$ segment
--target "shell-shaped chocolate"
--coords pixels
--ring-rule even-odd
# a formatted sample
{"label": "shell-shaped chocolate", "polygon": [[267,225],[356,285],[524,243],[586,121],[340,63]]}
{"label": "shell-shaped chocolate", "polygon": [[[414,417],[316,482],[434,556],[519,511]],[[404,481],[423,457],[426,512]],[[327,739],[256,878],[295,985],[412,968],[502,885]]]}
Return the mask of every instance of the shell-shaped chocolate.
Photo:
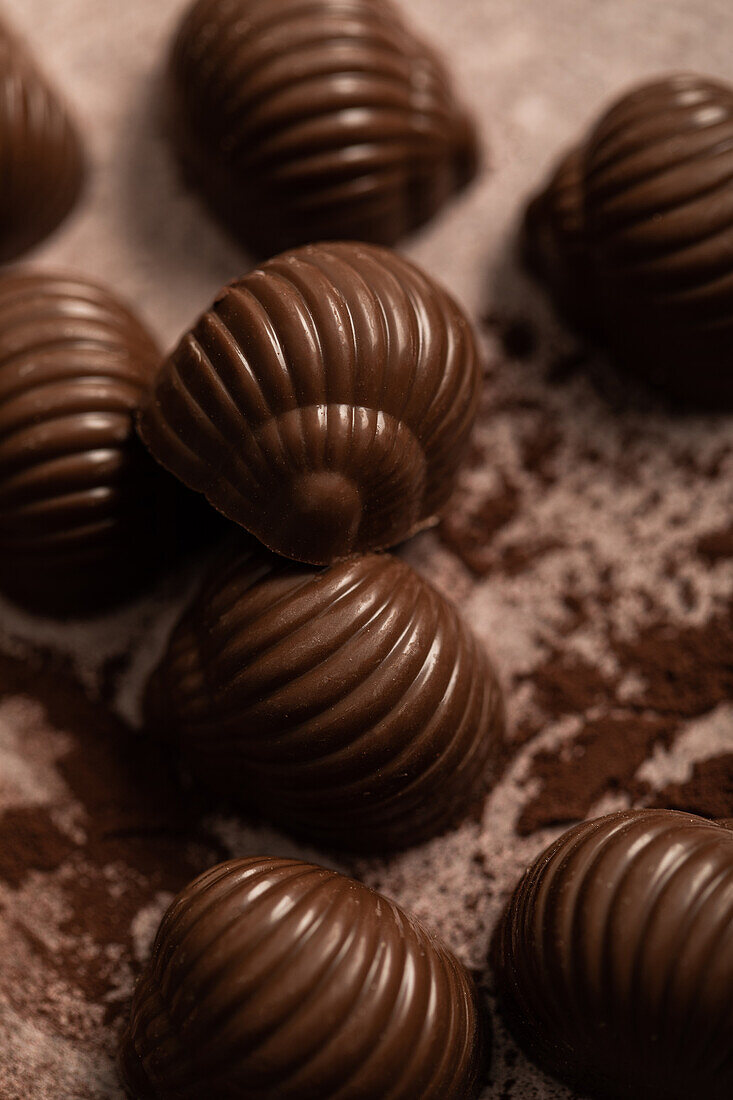
{"label": "shell-shaped chocolate", "polygon": [[527,872],[510,902],[497,947],[498,977],[508,1018],[520,1040],[544,1067],[595,1097],[655,1100],[687,1100],[694,1096],[723,1100],[733,1095],[733,832],[711,821],[668,810],[624,811],[581,824],[558,838]]}
{"label": "shell-shaped chocolate", "polygon": [[83,175],[83,157],[78,136],[64,105],[39,71],[25,47],[4,24],[0,22],[0,262],[10,260],[36,244],[53,231],[70,211],[79,194]]}
{"label": "shell-shaped chocolate", "polygon": [[123,1040],[120,1063],[125,1083],[135,1100],[236,1100],[472,1100],[477,1094],[489,1044],[474,983],[460,962],[428,932],[387,898],[331,870],[293,860],[249,858],[222,863],[200,876],[178,895],[163,918],[149,963],[136,988],[129,1028]]}
{"label": "shell-shaped chocolate", "polygon": [[129,311],[102,288],[82,278],[31,271],[7,274],[0,279],[0,588],[9,595],[40,610],[89,610],[124,593],[150,551],[151,534],[156,525],[154,488],[160,475],[135,434],[134,412],[149,384],[160,354],[149,334]]}
{"label": "shell-shaped chocolate", "polygon": [[247,529],[269,548],[297,560],[324,565],[355,552],[390,547],[432,522],[448,497],[475,418],[480,378],[478,354],[470,323],[448,294],[408,261],[387,250],[368,245],[337,243],[310,246],[278,256],[226,288],[159,369],[140,423],[142,437],[157,459],[191,488],[201,491],[216,508]]}
{"label": "shell-shaped chocolate", "polygon": [[538,278],[545,280],[552,287],[556,306],[572,323],[583,329],[593,328],[594,294],[589,292],[589,275],[585,236],[584,205],[583,151],[576,147],[564,156],[554,170],[545,189],[533,199],[527,210],[524,224],[522,251],[526,264]]}
{"label": "shell-shaped chocolate", "polygon": [[450,603],[406,564],[388,555],[366,555],[318,571],[255,551],[239,555],[216,572],[175,629],[167,652],[149,684],[147,713],[151,731],[165,732],[178,742],[194,776],[289,829],[335,847],[376,851],[415,843],[435,834],[473,810],[487,787],[489,768],[502,741],[503,713],[500,690],[483,648]]}
{"label": "shell-shaped chocolate", "polygon": [[170,69],[172,112],[177,146],[187,172],[225,223],[262,256],[320,239],[358,239],[389,245],[428,219],[476,173],[477,145],[473,124],[457,100],[439,55],[412,34],[388,0],[197,0],[184,18],[173,47]]}
{"label": "shell-shaped chocolate", "polygon": [[[680,74],[643,85],[621,98],[598,122],[585,142],[562,163],[560,176],[570,162],[579,167],[571,201],[573,234],[561,232],[568,221],[557,198],[557,174],[529,212],[527,226],[539,267],[564,311],[597,325],[619,361],[677,393],[704,401],[733,400],[733,375],[729,363],[733,326],[733,87],[699,76]],[[575,307],[567,308],[567,297],[575,297]],[[560,262],[553,258],[553,247],[562,254]]]}

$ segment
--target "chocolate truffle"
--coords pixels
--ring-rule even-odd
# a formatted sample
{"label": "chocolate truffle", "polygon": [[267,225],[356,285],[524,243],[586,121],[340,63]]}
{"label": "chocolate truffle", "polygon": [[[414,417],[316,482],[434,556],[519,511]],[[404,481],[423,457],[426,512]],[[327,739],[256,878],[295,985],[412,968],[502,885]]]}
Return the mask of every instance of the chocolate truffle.
{"label": "chocolate truffle", "polygon": [[594,1097],[654,1100],[728,1100],[733,1094],[733,832],[711,821],[669,810],[622,811],[572,828],[552,844],[527,872],[511,900],[497,945],[498,980],[508,1019],[519,1040],[542,1066]]}
{"label": "chocolate truffle", "polygon": [[480,377],[478,354],[470,323],[448,294],[408,261],[387,250],[367,245],[335,243],[310,246],[279,256],[223,290],[158,371],[140,423],[142,437],[157,459],[190,487],[204,493],[212,504],[274,551],[300,561],[326,565],[353,552],[390,547],[433,521],[451,493],[456,470],[465,452],[477,405]]}
{"label": "chocolate truffle", "polygon": [[695,75],[677,75],[640,86],[619,100],[601,119],[584,142],[563,159],[544,192],[531,203],[525,224],[526,255],[530,265],[547,284],[559,308],[571,321],[609,346],[617,363],[693,403],[733,403],[733,370],[730,363],[733,346],[733,87]]}
{"label": "chocolate truffle", "polygon": [[472,122],[456,98],[441,58],[407,29],[397,9],[387,0],[277,0],[196,0],[184,18],[173,47],[169,82],[174,139],[187,175],[206,197],[211,208],[246,244],[262,256],[320,239],[358,239],[389,245],[427,220],[476,174],[477,142]]}
{"label": "chocolate truffle", "polygon": [[0,191],[0,261],[5,262],[27,250],[50,234],[70,211],[78,196],[83,177],[83,158],[78,137],[64,105],[48,84],[25,47],[4,22],[0,22]]}
{"label": "chocolate truffle", "polygon": [[121,597],[147,572],[157,508],[155,488],[162,476],[136,437],[133,414],[153,374],[159,354],[152,339],[133,315],[104,289],[82,278],[31,271],[5,274],[0,280],[0,590],[42,612],[88,611]]}
{"label": "chocolate truffle", "polygon": [[414,843],[435,834],[474,809],[487,785],[489,767],[502,743],[503,711],[498,683],[482,647],[449,602],[404,563],[388,555],[367,555],[318,571],[257,551],[244,552],[217,570],[175,629],[167,651],[146,693],[151,732],[165,732],[178,742],[194,776],[287,828],[334,847],[378,851]]}
{"label": "chocolate truffle", "polygon": [[357,882],[321,867],[286,859],[246,858],[223,863],[200,876],[178,895],[162,920],[150,961],[136,988],[128,1031],[123,1039],[120,1063],[129,1094],[137,1100],[207,1100],[246,1097],[253,1100],[471,1100],[477,1095],[489,1042],[474,983],[459,961],[417,922],[388,899]]}

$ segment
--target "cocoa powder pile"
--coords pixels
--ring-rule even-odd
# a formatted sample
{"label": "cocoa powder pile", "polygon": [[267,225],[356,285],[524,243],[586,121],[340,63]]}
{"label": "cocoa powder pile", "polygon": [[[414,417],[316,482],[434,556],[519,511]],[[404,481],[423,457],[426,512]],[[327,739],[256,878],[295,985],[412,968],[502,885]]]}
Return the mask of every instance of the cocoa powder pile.
{"label": "cocoa powder pile", "polygon": [[[494,657],[506,690],[510,733],[499,782],[478,817],[435,841],[385,860],[346,860],[304,847],[255,820],[225,817],[178,781],[173,762],[138,732],[139,696],[146,676],[204,564],[169,578],[146,600],[95,621],[58,625],[0,603],[0,1097],[11,1100],[122,1100],[113,1058],[135,977],[173,892],[202,868],[228,855],[296,855],[336,866],[385,891],[432,926],[479,975],[492,1001],[486,954],[499,913],[523,868],[569,822],[626,805],[670,806],[716,817],[733,816],[733,418],[679,415],[570,338],[518,271],[510,248],[521,203],[555,157],[607,98],[637,77],[676,67],[726,75],[733,36],[725,0],[671,0],[661,8],[650,0],[591,6],[582,0],[525,6],[519,21],[513,0],[454,0],[448,21],[443,0],[401,0],[409,13],[454,59],[486,133],[493,167],[447,215],[408,245],[408,253],[450,286],[482,328],[486,378],[474,447],[442,525],[404,547],[405,557],[456,601]],[[176,181],[155,113],[161,57],[184,0],[102,5],[93,0],[6,0],[19,26],[27,28],[91,134],[92,181],[86,207],[38,254],[39,263],[74,267],[111,282],[140,307],[165,344],[174,340],[221,284],[250,267]],[[495,1058],[482,1100],[571,1100],[571,1093],[543,1076],[518,1053],[495,1016]]]}

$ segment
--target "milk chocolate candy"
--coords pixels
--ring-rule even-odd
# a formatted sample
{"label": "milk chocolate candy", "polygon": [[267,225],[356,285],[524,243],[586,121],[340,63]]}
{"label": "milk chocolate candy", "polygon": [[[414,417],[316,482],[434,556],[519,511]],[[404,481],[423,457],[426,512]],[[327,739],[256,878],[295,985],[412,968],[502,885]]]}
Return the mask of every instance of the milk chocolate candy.
{"label": "milk chocolate candy", "polygon": [[585,141],[564,158],[543,193],[530,206],[525,225],[526,253],[531,266],[547,284],[562,313],[611,347],[616,362],[689,402],[708,404],[733,403],[733,87],[695,75],[676,75],[640,86],[619,100],[600,120]]}
{"label": "milk chocolate candy", "polygon": [[358,239],[389,245],[427,220],[475,175],[477,156],[475,127],[457,100],[441,58],[408,30],[396,8],[385,0],[196,0],[182,21],[172,52],[169,84],[174,137],[185,171],[226,225],[261,256],[320,239]]}
{"label": "milk chocolate candy", "polygon": [[0,195],[0,261],[4,262],[14,258],[42,240],[55,229],[71,210],[79,194],[83,175],[83,157],[78,136],[64,105],[39,71],[27,48],[4,23],[0,22]]}
{"label": "milk chocolate candy", "polygon": [[123,597],[149,570],[157,518],[159,472],[136,437],[133,415],[152,376],[159,354],[151,337],[134,316],[104,289],[82,278],[29,271],[9,273],[0,278],[0,590],[39,611],[89,611]]}
{"label": "milk chocolate candy", "polygon": [[120,1062],[129,1095],[137,1100],[235,1100],[471,1100],[476,1097],[489,1044],[474,983],[460,962],[416,921],[387,899],[361,884],[322,867],[285,859],[249,858],[225,862],[203,874],[178,895],[162,920],[150,961],[136,988],[129,1028],[123,1039]]}
{"label": "milk chocolate candy", "polygon": [[180,745],[193,776],[292,831],[334,847],[372,851],[404,846],[432,836],[475,809],[486,787],[503,732],[503,711],[498,683],[482,647],[450,603],[404,563],[388,555],[360,556],[322,571],[295,565],[258,550],[235,556],[226,567],[219,567],[174,631],[168,650],[150,683],[147,698],[148,723],[153,734],[165,732]]}
{"label": "milk chocolate candy", "polygon": [[388,250],[367,245],[336,243],[309,246],[277,257],[224,289],[159,370],[139,424],[142,437],[156,458],[188,486],[204,493],[213,505],[276,552],[301,561],[325,565],[355,552],[390,547],[433,521],[450,494],[476,412],[480,378],[478,354],[470,323],[448,294],[412,264]]}
{"label": "milk chocolate candy", "polygon": [[557,839],[526,873],[509,905],[497,947],[498,979],[507,1017],[520,1041],[540,1064],[591,1097],[655,1100],[728,1100],[733,1094],[733,831],[693,815],[664,810],[623,811],[575,827]]}

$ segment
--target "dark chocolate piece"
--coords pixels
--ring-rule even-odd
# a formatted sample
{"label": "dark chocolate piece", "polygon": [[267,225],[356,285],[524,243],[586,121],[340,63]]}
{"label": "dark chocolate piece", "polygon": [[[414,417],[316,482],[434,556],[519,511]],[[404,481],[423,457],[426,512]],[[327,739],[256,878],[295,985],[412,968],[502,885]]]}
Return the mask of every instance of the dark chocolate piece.
{"label": "dark chocolate piece", "polygon": [[257,549],[238,556],[215,573],[177,627],[148,689],[148,722],[153,733],[166,731],[180,746],[194,776],[285,827],[334,847],[377,851],[414,843],[436,834],[474,809],[489,782],[488,769],[502,742],[503,714],[500,690],[483,648],[450,603],[402,561],[387,555],[361,556],[321,571],[287,562]]}
{"label": "dark chocolate piece", "polygon": [[593,1097],[656,1100],[728,1100],[733,1094],[733,832],[711,821],[669,810],[622,811],[575,827],[557,839],[527,872],[511,900],[497,944],[498,981],[508,1019],[520,1042],[543,1067]]}
{"label": "dark chocolate piece", "polygon": [[159,357],[155,343],[134,316],[105,290],[82,278],[21,271],[0,277],[0,590],[42,612],[89,611],[120,598],[150,572],[158,505],[157,486],[163,478],[135,436],[134,412],[149,384]]}
{"label": "dark chocolate piece", "polygon": [[79,139],[64,105],[39,71],[25,46],[4,23],[0,22],[0,193],[0,261],[4,262],[14,258],[42,240],[54,230],[71,210],[79,194],[83,175],[83,158]]}
{"label": "dark chocolate piece", "polygon": [[470,323],[448,294],[408,261],[389,251],[367,245],[338,243],[315,245],[277,257],[224,289],[159,370],[139,427],[143,438],[159,462],[274,551],[302,561],[325,565],[355,552],[392,546],[433,521],[450,494],[476,413],[480,378],[478,354]]}
{"label": "dark chocolate piece", "polygon": [[390,245],[427,220],[475,175],[477,160],[477,137],[471,120],[457,101],[441,58],[407,29],[397,9],[387,0],[279,0],[273,11],[272,0],[197,0],[184,18],[173,47],[169,81],[175,143],[187,173],[222,221],[261,256],[321,239],[359,239]]}
{"label": "dark chocolate piece", "polygon": [[639,87],[619,100],[600,120],[584,143],[563,159],[544,192],[531,203],[525,224],[526,254],[531,267],[545,280],[559,308],[571,321],[610,347],[617,363],[692,403],[733,403],[733,369],[730,362],[733,343],[733,87],[695,75],[676,75]]}
{"label": "dark chocolate piece", "polygon": [[415,920],[382,895],[333,871],[288,859],[247,858],[222,863],[200,876],[178,895],[162,920],[150,961],[135,990],[130,1026],[122,1042],[120,1065],[129,1094],[137,1100],[212,1100],[227,1097],[267,1100],[471,1100],[476,1097],[490,1045],[474,982],[459,961]]}

